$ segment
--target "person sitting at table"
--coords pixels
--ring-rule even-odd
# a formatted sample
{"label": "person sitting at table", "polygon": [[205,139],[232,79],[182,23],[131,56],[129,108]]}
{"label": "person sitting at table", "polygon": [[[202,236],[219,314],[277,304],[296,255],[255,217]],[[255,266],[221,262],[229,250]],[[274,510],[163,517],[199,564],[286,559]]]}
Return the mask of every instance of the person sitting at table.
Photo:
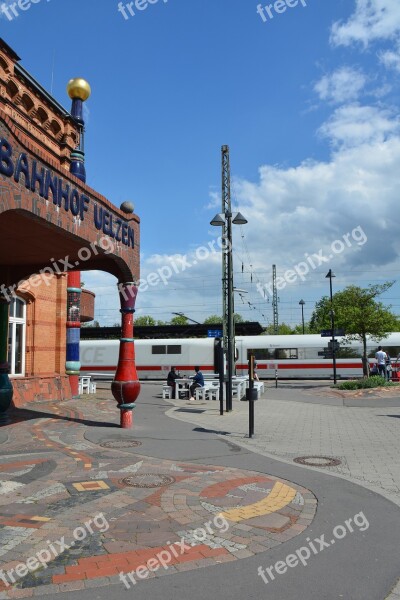
{"label": "person sitting at table", "polygon": [[180,372],[176,373],[176,367],[172,365],[170,372],[168,373],[167,380],[167,385],[171,387],[172,387],[172,396],[175,397],[175,395],[176,385],[175,380],[180,378]]}
{"label": "person sitting at table", "polygon": [[194,402],[194,392],[196,388],[200,387],[204,387],[204,380],[203,375],[200,370],[200,367],[196,366],[195,369],[196,374],[193,377],[193,382],[191,386],[190,387],[190,396],[189,400]]}

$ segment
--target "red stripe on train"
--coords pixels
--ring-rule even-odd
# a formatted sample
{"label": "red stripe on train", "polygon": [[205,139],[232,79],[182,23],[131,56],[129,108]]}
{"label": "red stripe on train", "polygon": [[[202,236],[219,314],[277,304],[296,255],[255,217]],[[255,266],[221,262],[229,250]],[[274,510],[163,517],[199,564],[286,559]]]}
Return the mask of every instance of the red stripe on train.
{"label": "red stripe on train", "polygon": [[[282,363],[278,364],[278,369],[285,369],[289,370],[294,369],[332,369],[334,364],[329,362],[325,363],[314,364],[300,363]],[[337,362],[336,364],[337,368],[346,369],[362,369],[362,363],[343,363]],[[257,370],[262,370],[264,369],[273,370],[275,369],[266,365],[258,364],[257,366]],[[236,365],[236,368],[239,369],[248,370],[248,364],[243,364],[241,365]]]}
{"label": "red stripe on train", "polygon": [[[116,365],[112,366],[98,366],[95,365],[91,366],[81,366],[81,371],[116,371],[117,367]],[[137,371],[157,371],[168,370],[160,366],[148,365],[150,366],[140,366],[136,365]],[[183,366],[176,365],[176,370],[185,370],[194,371],[194,366],[183,365]],[[203,371],[210,371],[214,372],[215,367],[212,364],[207,366],[202,366],[199,368]]]}

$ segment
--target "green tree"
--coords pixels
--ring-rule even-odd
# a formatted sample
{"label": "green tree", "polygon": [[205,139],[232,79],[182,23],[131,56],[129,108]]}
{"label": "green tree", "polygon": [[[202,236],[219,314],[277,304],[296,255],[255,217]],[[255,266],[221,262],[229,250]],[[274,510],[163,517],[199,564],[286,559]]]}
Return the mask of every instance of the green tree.
{"label": "green tree", "polygon": [[[278,327],[278,335],[292,335],[295,333],[299,333],[296,331],[288,325],[284,323],[280,323]],[[271,324],[265,328],[264,334],[267,335],[274,335],[274,326],[275,325]]]}
{"label": "green tree", "polygon": [[211,315],[204,320],[204,324],[221,324],[222,322],[222,317],[217,315]]}
{"label": "green tree", "polygon": [[178,316],[173,317],[170,322],[171,325],[188,325],[188,321],[187,317],[180,315],[176,315]]}
{"label": "green tree", "polygon": [[[216,324],[222,324],[223,320],[222,316],[215,315],[211,315],[204,320],[204,324],[211,324],[209,325]],[[234,321],[234,323],[244,323],[245,321],[241,315],[237,313],[234,313],[233,317]]]}
{"label": "green tree", "polygon": [[144,315],[137,317],[135,320],[135,325],[138,326],[155,326],[156,322],[154,318],[149,315]]}
{"label": "green tree", "polygon": [[[293,334],[298,334],[302,335],[303,334],[303,330],[302,323],[301,323],[292,328]],[[304,325],[304,334],[308,334],[311,333],[310,328],[310,324],[307,322],[305,322]]]}
{"label": "green tree", "polygon": [[[391,306],[384,306],[382,302],[375,300],[394,285],[394,281],[388,281],[383,284],[371,285],[366,288],[362,288],[352,285],[333,295],[333,304],[335,328],[343,328],[347,334],[343,342],[358,341],[362,343],[363,349],[363,366],[364,374],[368,376],[367,336],[377,342],[387,337],[391,331],[395,331],[398,325],[398,319],[390,310]],[[331,306],[330,299],[325,296],[317,303],[310,320],[310,329],[312,333],[318,333],[323,329],[331,329]]]}

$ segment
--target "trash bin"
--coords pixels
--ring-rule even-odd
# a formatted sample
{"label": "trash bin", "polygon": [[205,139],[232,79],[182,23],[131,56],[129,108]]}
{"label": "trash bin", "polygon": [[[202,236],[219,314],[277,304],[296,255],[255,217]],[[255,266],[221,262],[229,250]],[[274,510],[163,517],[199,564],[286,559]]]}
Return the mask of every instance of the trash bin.
{"label": "trash bin", "polygon": [[255,401],[258,399],[257,394],[257,389],[255,388],[249,389],[251,388],[247,388],[246,391],[246,401],[252,400]]}

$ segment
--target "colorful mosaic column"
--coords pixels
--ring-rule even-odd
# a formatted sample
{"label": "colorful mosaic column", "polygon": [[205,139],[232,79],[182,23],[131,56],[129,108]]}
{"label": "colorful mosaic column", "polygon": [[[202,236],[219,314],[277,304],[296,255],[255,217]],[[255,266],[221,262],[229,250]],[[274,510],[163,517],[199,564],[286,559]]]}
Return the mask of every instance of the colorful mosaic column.
{"label": "colorful mosaic column", "polygon": [[67,276],[67,332],[66,367],[66,373],[69,375],[72,397],[79,397],[79,388],[80,358],[79,354],[80,334],[80,329],[81,325],[80,320],[81,282],[80,272],[69,272]]}
{"label": "colorful mosaic column", "polygon": [[[67,344],[66,371],[69,376],[72,396],[79,397],[79,384],[80,360],[79,350],[80,340],[80,309],[81,287],[81,279],[79,271],[68,273],[67,292]],[[83,104],[89,97],[91,93],[90,85],[83,79],[77,78],[69,81],[67,87],[67,91],[72,101],[71,114],[78,126],[79,130],[79,142],[77,147],[71,154],[70,172],[83,182],[86,182],[86,178],[84,144],[84,131]]]}
{"label": "colorful mosaic column", "polygon": [[9,310],[9,306],[5,299],[0,299],[0,418],[8,409],[10,407],[13,395],[13,390],[8,373],[9,369],[7,361],[8,343],[8,330]]}
{"label": "colorful mosaic column", "polygon": [[135,355],[133,333],[133,327],[135,307],[135,303],[138,290],[134,283],[129,282],[127,283],[122,283],[118,285],[120,300],[122,319],[122,337],[120,341],[120,347],[118,365],[115,377],[112,386],[112,392],[114,397],[117,401],[121,414],[120,423],[122,428],[131,428],[133,424],[133,410],[135,407],[135,401],[139,395],[140,389],[135,363]]}

